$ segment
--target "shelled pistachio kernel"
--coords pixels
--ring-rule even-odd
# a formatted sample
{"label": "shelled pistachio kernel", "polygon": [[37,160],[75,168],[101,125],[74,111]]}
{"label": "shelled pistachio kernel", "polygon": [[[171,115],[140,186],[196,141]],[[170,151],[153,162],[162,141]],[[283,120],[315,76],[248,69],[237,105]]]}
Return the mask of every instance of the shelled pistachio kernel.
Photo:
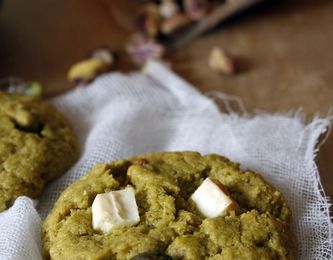
{"label": "shelled pistachio kernel", "polygon": [[223,74],[230,75],[235,73],[236,72],[235,63],[231,56],[225,51],[223,49],[216,47],[214,47],[211,51],[209,55],[208,62],[209,67],[214,71]]}

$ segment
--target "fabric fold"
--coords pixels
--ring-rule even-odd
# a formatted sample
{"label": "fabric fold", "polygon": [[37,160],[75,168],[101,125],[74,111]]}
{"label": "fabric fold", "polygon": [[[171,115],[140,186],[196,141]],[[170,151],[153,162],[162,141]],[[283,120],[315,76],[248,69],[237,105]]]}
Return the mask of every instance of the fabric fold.
{"label": "fabric fold", "polygon": [[40,198],[36,211],[31,200],[27,198],[19,198],[11,208],[0,214],[0,259],[38,259],[41,255],[41,242],[39,233],[41,222],[48,214],[61,192],[69,185],[87,172],[93,165],[145,152],[194,150],[203,154],[212,153],[220,154],[241,163],[242,168],[257,170],[274,186],[281,190],[289,202],[293,212],[293,228],[298,237],[299,244],[298,259],[333,259],[332,236],[333,228],[329,215],[329,204],[320,191],[321,189],[318,170],[314,161],[319,135],[327,130],[331,122],[327,117],[306,125],[299,117],[279,115],[259,114],[252,117],[232,114],[221,113],[216,104],[161,64],[151,61],[142,73],[135,73],[127,75],[116,73],[107,74],[98,78],[88,86],[77,88],[52,100],[55,106],[65,114],[72,123],[79,140],[81,151],[80,159],[68,172],[48,185]]}

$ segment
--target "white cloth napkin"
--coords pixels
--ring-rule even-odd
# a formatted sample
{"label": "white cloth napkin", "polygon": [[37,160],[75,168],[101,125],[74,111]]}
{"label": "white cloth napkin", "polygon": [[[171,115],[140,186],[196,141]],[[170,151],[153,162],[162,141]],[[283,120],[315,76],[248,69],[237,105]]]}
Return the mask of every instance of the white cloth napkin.
{"label": "white cloth napkin", "polygon": [[304,123],[299,114],[289,115],[280,115],[260,114],[250,117],[221,113],[215,103],[158,63],[150,62],[144,72],[128,75],[113,73],[100,77],[88,86],[77,88],[57,98],[53,102],[70,119],[78,136],[81,147],[81,155],[79,161],[63,176],[47,186],[36,208],[32,200],[26,197],[19,197],[11,208],[0,214],[0,259],[41,259],[40,225],[62,191],[91,168],[95,164],[151,151],[195,150],[204,154],[211,153],[221,154],[241,163],[243,168],[249,168],[261,172],[265,179],[282,191],[288,200],[293,212],[293,227],[298,237],[299,245],[298,259],[333,259],[332,237],[333,228],[329,215],[329,204],[323,193],[316,165],[314,159],[317,152],[318,137],[330,127],[330,119],[316,118],[310,123]]}

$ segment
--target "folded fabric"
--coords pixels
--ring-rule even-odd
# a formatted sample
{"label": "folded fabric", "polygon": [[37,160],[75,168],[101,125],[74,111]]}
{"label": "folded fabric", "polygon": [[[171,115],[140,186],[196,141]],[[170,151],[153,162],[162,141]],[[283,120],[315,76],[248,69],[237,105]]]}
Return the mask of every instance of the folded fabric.
{"label": "folded fabric", "polygon": [[40,259],[42,254],[40,236],[41,221],[45,218],[60,194],[66,187],[88,171],[95,164],[134,155],[142,152],[161,151],[194,150],[203,154],[217,153],[241,163],[242,168],[249,168],[261,173],[266,180],[283,192],[293,211],[293,228],[298,237],[298,259],[333,259],[333,227],[329,215],[329,204],[323,194],[317,168],[314,159],[317,152],[317,139],[330,127],[330,120],[325,118],[315,118],[311,123],[305,123],[297,112],[292,115],[270,114],[260,114],[253,116],[238,115],[234,113],[221,113],[214,102],[157,62],[149,62],[144,72],[127,75],[119,73],[113,73],[102,76],[89,85],[77,88],[53,100],[54,104],[69,117],[78,136],[81,148],[81,157],[73,168],[46,188],[36,208],[30,198],[20,197],[11,208],[0,214],[0,259]]}

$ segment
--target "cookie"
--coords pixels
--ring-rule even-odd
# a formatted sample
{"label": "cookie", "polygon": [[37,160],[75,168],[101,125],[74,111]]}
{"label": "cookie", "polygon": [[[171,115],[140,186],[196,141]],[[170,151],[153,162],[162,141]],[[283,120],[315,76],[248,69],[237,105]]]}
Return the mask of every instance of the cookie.
{"label": "cookie", "polygon": [[[238,164],[232,162],[224,157],[214,154],[203,156],[195,152],[162,152],[141,155],[131,158],[98,165],[65,190],[44,222],[42,228],[42,238],[46,257],[53,259],[200,259],[294,259],[294,238],[290,229],[291,212],[282,194],[270,185],[258,174],[251,171],[241,171]],[[106,233],[93,228],[92,219],[92,206],[98,195],[123,190],[130,187],[134,192],[140,218],[139,222],[130,226],[121,226]],[[205,217],[197,208],[191,197],[206,178],[212,178],[222,184],[228,190],[228,194],[238,206],[238,210],[225,215],[211,218]]]}
{"label": "cookie", "polygon": [[18,196],[24,195],[34,198],[38,197],[41,193],[46,183],[64,173],[75,161],[77,157],[77,153],[76,138],[65,117],[49,104],[36,98],[18,95],[8,95],[0,92],[0,211],[4,210],[10,206]]}

